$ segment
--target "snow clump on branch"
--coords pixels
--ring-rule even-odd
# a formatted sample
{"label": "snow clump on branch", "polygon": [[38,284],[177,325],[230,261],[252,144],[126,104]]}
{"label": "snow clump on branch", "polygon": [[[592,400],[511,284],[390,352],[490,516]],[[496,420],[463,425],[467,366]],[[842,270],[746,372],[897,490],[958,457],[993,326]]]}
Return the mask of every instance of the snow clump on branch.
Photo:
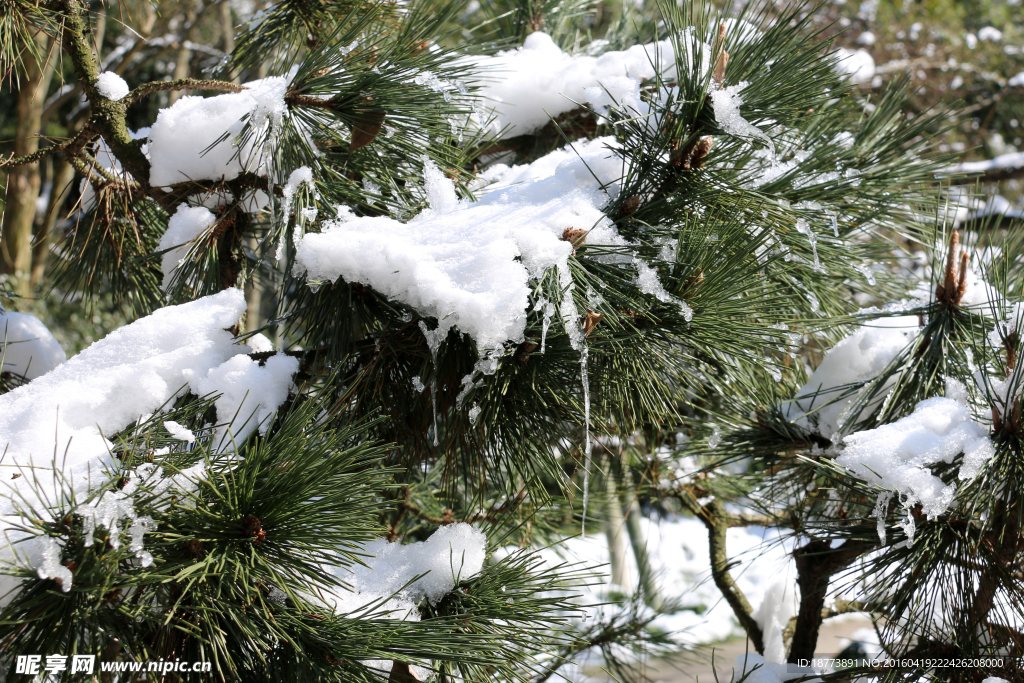
{"label": "snow clump on branch", "polygon": [[[298,370],[297,359],[274,355],[263,368],[245,354],[247,347],[236,344],[230,331],[246,308],[243,292],[229,288],[217,294],[177,306],[169,306],[117,330],[43,376],[0,397],[0,452],[4,452],[3,469],[16,477],[5,476],[10,492],[0,500],[0,529],[13,544],[0,548],[4,562],[23,560],[54,579],[64,574],[51,563],[54,543],[41,537],[27,538],[23,529],[30,526],[19,510],[41,513],[73,496],[80,499],[107,483],[107,475],[119,469],[108,436],[120,431],[144,415],[160,409],[171,398],[189,389],[198,394],[220,394],[216,404],[220,423],[213,446],[222,451],[232,451],[229,432],[238,443],[258,427],[263,427],[274,410],[286,399],[292,374]],[[140,539],[145,522],[132,516],[131,502],[105,496],[93,505],[93,523],[109,528],[123,518],[133,521],[126,533]],[[9,576],[0,581],[0,594],[13,587],[15,579]],[[78,511],[87,517],[89,506]]]}

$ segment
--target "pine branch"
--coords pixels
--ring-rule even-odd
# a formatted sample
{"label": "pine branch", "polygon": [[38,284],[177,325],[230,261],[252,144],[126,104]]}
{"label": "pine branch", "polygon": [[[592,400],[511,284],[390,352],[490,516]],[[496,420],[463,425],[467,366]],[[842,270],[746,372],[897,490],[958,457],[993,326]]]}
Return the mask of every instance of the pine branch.
{"label": "pine branch", "polygon": [[715,499],[702,506],[690,491],[679,491],[676,496],[707,527],[709,538],[709,548],[712,578],[758,653],[763,655],[765,646],[762,629],[753,616],[753,608],[730,574],[731,564],[728,557],[726,543],[729,521],[721,501]]}
{"label": "pine branch", "polygon": [[74,136],[31,154],[17,158],[11,158],[0,162],[0,168],[13,167],[33,163],[50,155],[67,150],[73,155],[75,150],[85,146],[95,134],[90,125],[86,125]]}
{"label": "pine branch", "polygon": [[241,92],[247,88],[241,85],[227,81],[209,80],[190,78],[185,78],[171,81],[155,81],[143,84],[135,88],[126,96],[121,101],[129,105],[150,94],[162,91],[174,91],[191,89],[198,90],[208,90],[224,92]]}
{"label": "pine branch", "polygon": [[847,567],[859,557],[877,547],[877,543],[865,541],[848,540],[836,549],[831,549],[831,542],[827,540],[815,540],[794,551],[798,576],[797,583],[800,588],[800,604],[793,633],[788,661],[794,663],[813,656],[817,646],[820,627],[824,616],[824,605],[830,580],[833,575]]}

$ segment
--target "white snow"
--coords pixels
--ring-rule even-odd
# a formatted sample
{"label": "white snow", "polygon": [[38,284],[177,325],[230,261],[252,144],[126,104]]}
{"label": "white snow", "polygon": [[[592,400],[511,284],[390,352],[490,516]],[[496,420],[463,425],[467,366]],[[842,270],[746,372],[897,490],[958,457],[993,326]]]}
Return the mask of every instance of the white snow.
{"label": "white snow", "polygon": [[876,70],[875,62],[871,54],[863,48],[853,51],[838,47],[836,54],[839,61],[836,64],[837,72],[848,77],[851,82],[856,84],[868,82],[874,77]]}
{"label": "white snow", "polygon": [[[210,97],[186,96],[176,101],[171,107],[161,110],[149,134],[150,183],[155,186],[166,186],[191,180],[232,180],[244,171],[265,172],[268,150],[255,144],[269,125],[272,129],[279,124],[287,109],[284,97],[290,78],[286,75],[245,83],[247,90]],[[256,136],[240,148],[234,143],[243,127],[243,119],[248,115]]]}
{"label": "white snow", "polygon": [[[522,48],[499,53],[491,57],[464,58],[480,71],[479,82],[483,106],[495,116],[490,129],[495,134],[504,129],[503,138],[530,133],[544,126],[550,119],[590,101],[595,108],[603,111],[614,101],[625,107],[640,108],[638,88],[640,81],[654,78],[657,68],[667,81],[676,78],[676,56],[670,40],[633,46],[624,51],[610,51],[598,56],[564,53],[545,32],[534,32],[527,37]],[[688,34],[679,37],[679,43],[686,47],[685,63],[694,71],[707,72],[710,64],[711,49]],[[697,44],[697,54],[692,54],[691,42]]]}
{"label": "white snow", "polygon": [[[997,156],[988,160],[973,162],[966,162],[945,168],[938,173],[945,174],[961,173],[976,174],[992,170],[1013,169],[1024,167],[1024,152],[1016,152]],[[1020,76],[1022,85],[1024,85],[1024,72]]]}
{"label": "white snow", "polygon": [[275,411],[287,398],[292,376],[299,368],[298,358],[277,354],[267,359],[263,367],[246,355],[237,355],[210,371],[205,377],[193,383],[197,392],[202,395],[216,393],[222,394],[215,402],[218,422],[223,423],[217,430],[212,444],[219,450],[234,451],[233,445],[242,443],[258,426],[260,434],[265,434]]}
{"label": "white snow", "polygon": [[[794,400],[781,406],[783,413],[787,419],[808,430],[830,439],[839,430],[843,415],[856,396],[856,392],[849,385],[868,381],[877,376],[918,334],[918,321],[916,316],[897,316],[878,319],[861,327],[833,347],[797,394]],[[877,399],[866,407],[866,414],[878,407],[886,392],[882,391]]]}
{"label": "white snow", "polygon": [[173,438],[190,443],[195,442],[195,435],[192,431],[180,424],[174,421],[164,421],[163,425],[168,432]]}
{"label": "white snow", "polygon": [[711,98],[716,121],[720,128],[728,134],[743,138],[753,138],[762,141],[774,152],[774,147],[770,138],[759,129],[744,119],[740,112],[740,106],[743,101],[741,92],[749,83],[741,82],[734,85],[712,91]]}
{"label": "white snow", "polygon": [[[743,631],[711,578],[707,528],[700,521],[691,517],[652,519],[641,517],[640,523],[652,570],[665,600],[678,601],[680,608],[676,613],[658,615],[652,624],[653,628],[672,633],[691,644],[711,643],[742,635]],[[727,533],[728,555],[734,563],[731,573],[738,586],[753,605],[769,604],[774,608],[776,601],[765,596],[782,580],[791,584],[783,593],[790,597],[796,594],[791,540],[781,538],[777,531],[754,527],[730,528]],[[569,539],[538,552],[550,568],[565,562],[581,562],[593,570],[594,584],[573,592],[582,592],[581,602],[591,614],[601,614],[612,608],[605,606],[610,593],[631,593],[637,586],[616,586],[612,584],[609,563],[610,558],[606,533],[598,533]],[[628,551],[625,558],[629,576],[638,577],[634,555]],[[515,551],[513,547],[495,551],[496,559]]]}
{"label": "white snow", "polygon": [[[523,182],[491,191],[476,202],[457,202],[451,181],[427,164],[425,182],[431,207],[405,224],[387,217],[364,217],[326,222],[323,232],[305,234],[297,244],[295,273],[312,280],[360,282],[439,321],[440,327],[429,334],[441,341],[452,326],[474,338],[481,357],[509,342],[523,341],[531,281],[553,268],[559,269],[565,287],[571,289],[567,263],[573,246],[560,238],[568,228],[589,230],[588,244],[625,244],[600,209],[618,191],[615,182],[622,176],[621,162],[607,148],[612,138],[601,138],[575,145],[577,154],[563,150],[555,152],[556,165],[544,158],[526,168],[507,169],[507,174]],[[570,290],[559,310],[570,334],[582,338]],[[490,176],[500,184],[507,182],[502,176]]]}
{"label": "white snow", "polygon": [[52,370],[66,360],[65,351],[46,326],[37,318],[30,314],[18,312],[5,312],[0,308],[0,371],[13,373],[31,380]]}
{"label": "white snow", "polygon": [[43,537],[40,541],[40,559],[36,566],[37,574],[41,579],[56,579],[60,584],[63,592],[70,592],[73,576],[71,570],[61,564],[60,559],[61,546],[53,537]]}
{"label": "white snow", "polygon": [[1000,42],[1003,37],[1002,31],[992,26],[987,26],[980,29],[977,34],[978,39],[984,42]]}
{"label": "white snow", "polygon": [[[382,539],[365,545],[357,551],[369,556],[362,559],[366,566],[356,565],[346,568],[334,566],[324,567],[325,571],[349,586],[351,590],[335,588],[324,589],[324,598],[337,614],[346,614],[378,601],[389,600],[385,608],[396,611],[390,617],[417,621],[419,617],[416,606],[423,597],[433,605],[454,589],[458,581],[472,578],[481,572],[486,553],[486,537],[483,532],[465,523],[456,523],[439,527],[426,541],[408,544],[392,543]],[[407,586],[415,577],[426,574]]]}
{"label": "white snow", "polygon": [[113,101],[119,101],[129,94],[129,87],[122,77],[115,73],[108,71],[103,71],[98,77],[95,86],[100,95]]}
{"label": "white snow", "polygon": [[264,353],[274,351],[273,343],[270,339],[261,333],[258,333],[246,339],[246,344],[252,353]]}
{"label": "white snow", "polygon": [[[106,481],[104,472],[116,469],[107,437],[161,407],[166,401],[189,387],[228,392],[227,404],[240,406],[243,421],[254,411],[257,419],[264,419],[286,395],[291,379],[285,373],[295,360],[284,358],[257,370],[245,366],[251,361],[246,357],[227,363],[247,349],[234,343],[229,328],[236,324],[246,307],[242,291],[231,289],[182,305],[167,307],[115,331],[50,372],[0,397],[0,452],[5,451],[0,477],[8,486],[11,494],[0,497],[0,529],[11,542],[24,536],[12,527],[22,523],[14,505],[35,506],[41,512],[71,489],[82,494]],[[32,566],[49,569],[42,539],[16,545],[17,554]],[[134,524],[127,531],[141,539],[140,520],[127,517]],[[14,586],[14,578],[0,579],[0,595]],[[240,435],[255,429],[256,421],[235,428]],[[15,548],[6,544],[1,551],[8,562]],[[246,402],[240,401],[246,390],[251,390]],[[110,518],[101,509],[98,520]]]}
{"label": "white snow", "polygon": [[752,616],[761,628],[765,645],[764,656],[766,661],[777,664],[785,664],[787,655],[783,633],[792,617],[796,614],[797,589],[792,579],[782,578],[773,582],[765,593],[761,603]]}
{"label": "white snow", "polygon": [[1007,80],[1007,87],[1024,87],[1024,72],[1021,72]]}
{"label": "white snow", "polygon": [[205,233],[215,220],[215,215],[204,207],[191,207],[181,204],[170,218],[167,231],[162,235],[157,247],[158,252],[163,251],[161,266],[163,277],[161,288],[166,291],[174,277],[174,272],[184,260],[193,246],[192,242]]}
{"label": "white snow", "polygon": [[[919,503],[929,520],[944,513],[955,500],[956,484],[946,485],[926,467],[941,462],[951,462],[960,452],[965,454],[961,478],[973,477],[994,452],[987,429],[975,422],[967,406],[951,398],[935,397],[919,402],[912,414],[890,424],[845,436],[843,452],[835,461],[862,480],[888,488],[900,494],[904,507],[909,510]],[[905,526],[909,538],[913,537],[913,519],[909,514]]]}
{"label": "white snow", "polygon": [[868,46],[874,45],[876,41],[876,37],[874,33],[870,31],[865,31],[859,35],[856,42],[861,45]]}

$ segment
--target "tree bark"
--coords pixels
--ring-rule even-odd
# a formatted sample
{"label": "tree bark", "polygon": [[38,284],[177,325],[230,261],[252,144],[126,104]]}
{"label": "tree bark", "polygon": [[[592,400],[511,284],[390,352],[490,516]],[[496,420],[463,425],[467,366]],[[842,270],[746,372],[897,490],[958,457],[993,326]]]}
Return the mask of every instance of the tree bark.
{"label": "tree bark", "polygon": [[607,518],[605,522],[605,533],[608,544],[610,556],[611,579],[612,583],[632,590],[633,582],[627,561],[624,533],[625,522],[617,494],[614,478],[609,471],[606,481],[608,497],[608,507]]}
{"label": "tree bark", "polygon": [[[8,171],[5,206],[0,243],[0,267],[4,273],[22,275],[18,283],[19,293],[24,295],[29,293],[29,276],[32,266],[32,234],[41,182],[39,164],[34,163],[12,168]],[[26,75],[17,94],[17,124],[13,148],[14,156],[19,157],[34,153],[39,150],[39,137],[43,107],[53,71],[53,66],[58,50],[43,33],[36,37],[46,57],[42,65],[26,60]]]}
{"label": "tree bark", "polygon": [[791,664],[814,656],[823,617],[823,609],[831,577],[851,564],[857,558],[874,548],[877,544],[864,541],[848,540],[834,550],[828,541],[816,540],[793,551],[798,574],[797,581],[800,588],[800,604],[788,659]]}
{"label": "tree bark", "polygon": [[[190,71],[189,67],[192,55],[192,51],[187,46],[191,34],[191,30],[196,20],[197,13],[194,7],[189,9],[184,13],[183,24],[184,29],[180,38],[180,46],[177,51],[172,80],[178,80],[183,79],[189,75]],[[168,106],[172,105],[175,101],[183,95],[184,91],[170,91],[168,102]]]}
{"label": "tree bark", "polygon": [[67,196],[67,191],[74,179],[74,169],[63,155],[53,159],[53,169],[51,181],[51,190],[46,212],[35,234],[32,250],[32,265],[30,283],[33,288],[42,283],[48,259],[54,226],[60,218],[61,208],[64,200]]}
{"label": "tree bark", "polygon": [[660,611],[663,605],[649,558],[647,543],[640,524],[641,509],[635,498],[623,506],[627,509],[625,519],[626,527],[639,575],[639,583],[645,604],[655,611]]}

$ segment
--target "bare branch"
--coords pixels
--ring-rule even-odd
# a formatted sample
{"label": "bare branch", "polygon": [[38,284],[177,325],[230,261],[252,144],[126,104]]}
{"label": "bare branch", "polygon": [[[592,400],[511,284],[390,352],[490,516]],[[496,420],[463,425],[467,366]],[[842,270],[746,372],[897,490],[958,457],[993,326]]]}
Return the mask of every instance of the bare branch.
{"label": "bare branch", "polygon": [[248,89],[244,86],[225,81],[196,79],[192,78],[185,78],[171,81],[154,81],[138,86],[122,100],[127,105],[132,104],[143,97],[156,92],[165,91],[176,91],[188,89],[203,90],[210,90],[226,92],[239,92]]}

